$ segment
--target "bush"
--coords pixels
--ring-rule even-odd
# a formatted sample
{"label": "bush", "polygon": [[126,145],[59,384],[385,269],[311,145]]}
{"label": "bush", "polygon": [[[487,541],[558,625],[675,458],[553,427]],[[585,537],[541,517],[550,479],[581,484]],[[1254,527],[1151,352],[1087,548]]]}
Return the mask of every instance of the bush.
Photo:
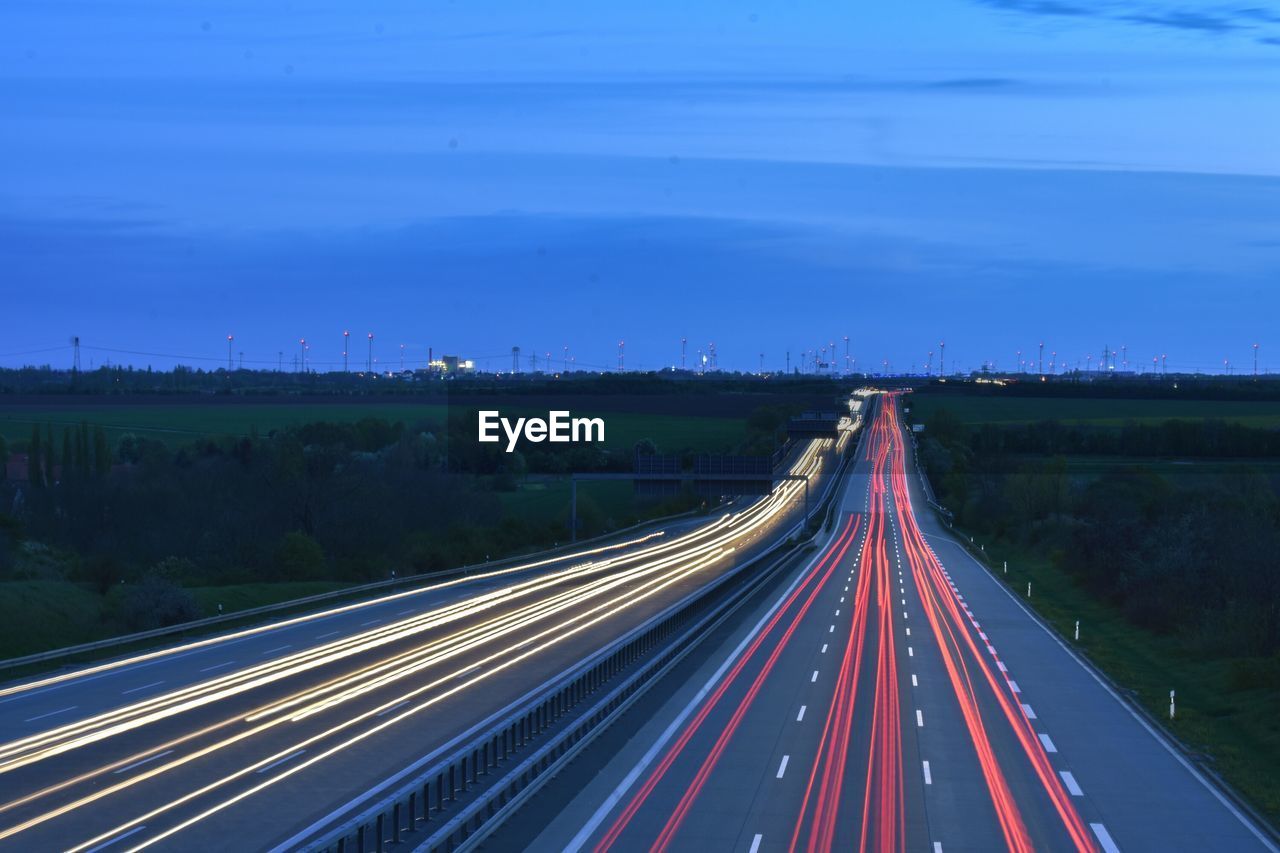
{"label": "bush", "polygon": [[191,621],[198,617],[198,606],[192,594],[167,578],[151,573],[142,582],[127,589],[123,594],[120,606],[120,616],[123,623],[132,631],[145,631]]}
{"label": "bush", "polygon": [[274,552],[273,573],[276,579],[289,581],[323,579],[326,572],[326,563],[323,550],[317,541],[303,532],[296,531],[285,534]]}

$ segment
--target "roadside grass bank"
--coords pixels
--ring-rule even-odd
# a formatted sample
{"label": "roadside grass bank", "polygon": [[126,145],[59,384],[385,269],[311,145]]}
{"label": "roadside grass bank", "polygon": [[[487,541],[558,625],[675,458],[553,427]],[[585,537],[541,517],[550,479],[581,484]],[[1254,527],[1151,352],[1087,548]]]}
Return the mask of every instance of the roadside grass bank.
{"label": "roadside grass bank", "polygon": [[[1195,760],[1221,776],[1237,790],[1275,826],[1280,823],[1280,738],[1280,659],[1245,657],[1208,658],[1176,635],[1160,636],[1131,625],[1118,609],[1096,599],[1042,554],[998,540],[986,541],[975,534],[975,545],[982,544],[985,550],[975,553],[1010,590],[1051,624],[1068,645],[1082,653],[1191,751]],[[1176,717],[1170,721],[1169,716],[1169,690],[1176,690]],[[1080,641],[1074,640],[1076,620],[1080,623]],[[956,528],[960,539],[968,536]],[[1008,574],[1001,568],[1007,559]],[[1025,594],[1030,581],[1031,598]]]}

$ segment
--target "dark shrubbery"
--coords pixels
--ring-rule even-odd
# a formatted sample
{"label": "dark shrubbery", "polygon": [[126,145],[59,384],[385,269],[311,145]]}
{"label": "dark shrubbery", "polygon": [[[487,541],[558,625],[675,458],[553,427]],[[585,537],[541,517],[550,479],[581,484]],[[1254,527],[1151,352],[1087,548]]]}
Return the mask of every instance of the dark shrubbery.
{"label": "dark shrubbery", "polygon": [[1131,623],[1158,633],[1176,633],[1194,640],[1207,653],[1266,656],[1280,650],[1280,575],[1275,562],[1280,550],[1280,500],[1272,483],[1260,475],[1224,469],[1173,480],[1143,465],[1123,463],[1097,476],[1071,476],[1065,457],[1077,454],[1134,456],[1253,457],[1280,453],[1280,433],[1208,421],[1173,421],[1156,426],[1132,425],[1113,430],[1055,423],[966,428],[942,408],[927,422],[919,453],[941,501],[954,511],[959,526],[1044,550],[1093,594],[1115,603]]}

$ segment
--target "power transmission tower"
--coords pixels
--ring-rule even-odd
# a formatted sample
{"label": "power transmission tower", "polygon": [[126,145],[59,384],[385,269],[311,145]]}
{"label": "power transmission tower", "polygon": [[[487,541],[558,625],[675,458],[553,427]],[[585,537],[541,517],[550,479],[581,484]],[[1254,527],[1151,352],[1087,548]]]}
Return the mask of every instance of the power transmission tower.
{"label": "power transmission tower", "polygon": [[511,348],[512,360],[512,369],[511,373],[514,375],[519,372],[519,359],[521,350],[519,346],[514,346]]}
{"label": "power transmission tower", "polygon": [[80,348],[80,336],[74,336],[70,339],[73,346],[73,373],[79,373],[81,369]]}

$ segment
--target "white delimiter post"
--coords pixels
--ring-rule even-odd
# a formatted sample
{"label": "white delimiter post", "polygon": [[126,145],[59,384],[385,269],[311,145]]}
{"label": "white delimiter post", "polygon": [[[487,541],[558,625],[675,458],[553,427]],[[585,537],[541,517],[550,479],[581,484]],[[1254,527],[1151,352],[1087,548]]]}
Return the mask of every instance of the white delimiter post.
{"label": "white delimiter post", "polygon": [[1169,717],[1171,721],[1175,718],[1175,691],[1170,689],[1169,698]]}
{"label": "white delimiter post", "polygon": [[1080,624],[1079,620],[1076,620],[1075,623],[1074,638],[1077,642],[1079,640]]}

